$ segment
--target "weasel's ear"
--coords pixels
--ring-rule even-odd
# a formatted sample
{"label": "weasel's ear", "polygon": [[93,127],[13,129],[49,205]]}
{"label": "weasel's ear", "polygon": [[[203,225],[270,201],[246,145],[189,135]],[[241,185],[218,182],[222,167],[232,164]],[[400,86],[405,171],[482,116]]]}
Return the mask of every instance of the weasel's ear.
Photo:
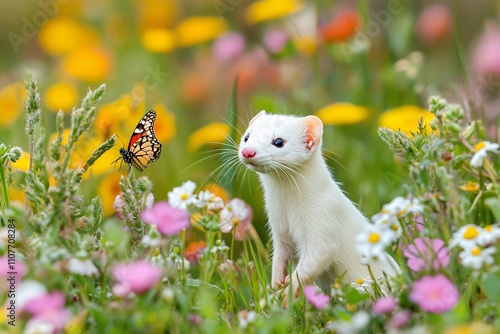
{"label": "weasel's ear", "polygon": [[306,149],[310,150],[314,147],[320,145],[321,139],[323,132],[323,123],[318,117],[310,115],[305,117],[304,121],[306,124],[306,128],[307,132],[305,145],[306,144]]}
{"label": "weasel's ear", "polygon": [[262,115],[265,115],[266,111],[265,113],[265,110],[260,111],[257,115],[255,115],[249,123],[250,126],[256,119]]}

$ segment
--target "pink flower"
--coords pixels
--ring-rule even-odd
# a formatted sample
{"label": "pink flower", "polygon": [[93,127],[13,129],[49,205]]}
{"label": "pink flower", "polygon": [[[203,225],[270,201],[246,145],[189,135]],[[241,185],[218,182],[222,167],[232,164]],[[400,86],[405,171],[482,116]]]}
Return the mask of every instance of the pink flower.
{"label": "pink flower", "polygon": [[434,276],[425,276],[414,282],[412,291],[409,296],[409,299],[420,307],[424,311],[432,313],[442,313],[452,309],[455,307],[460,297],[459,292],[455,285],[445,276],[441,274]]}
{"label": "pink flower", "polygon": [[3,278],[11,276],[13,274],[7,274],[10,272],[15,272],[14,276],[16,276],[16,284],[20,283],[20,278],[25,275],[26,270],[25,265],[17,260],[13,259],[9,262],[9,260],[8,255],[6,255],[0,258],[0,277]]}
{"label": "pink flower", "polygon": [[427,237],[423,238],[418,238],[414,240],[414,244],[409,245],[403,252],[404,256],[408,259],[408,267],[414,271],[419,271],[428,270],[432,263],[432,267],[436,270],[438,270],[442,267],[446,267],[449,262],[449,257],[447,253],[447,249],[444,244],[444,241],[440,239],[434,239],[432,240]]}
{"label": "pink flower", "polygon": [[70,312],[64,308],[65,301],[64,296],[60,291],[55,291],[51,293],[45,293],[32,298],[28,302],[24,310],[32,314],[32,316],[26,325],[26,328],[50,328],[50,332],[55,333],[61,333],[70,317]]}
{"label": "pink flower", "polygon": [[131,292],[137,293],[139,294],[147,291],[159,281],[162,275],[161,269],[145,261],[141,260],[130,264],[124,264],[118,265],[113,268],[112,275],[118,281],[113,287],[113,292],[118,296],[122,297]]}
{"label": "pink flower", "polygon": [[35,315],[40,315],[48,311],[52,310],[56,310],[64,308],[65,301],[64,300],[64,295],[59,291],[55,291],[51,293],[46,293],[35,297],[30,299],[25,308],[25,310]]}
{"label": "pink flower", "polygon": [[389,321],[388,326],[388,327],[393,328],[401,328],[405,326],[409,321],[410,320],[411,312],[408,310],[404,310],[399,312],[393,314],[393,315]]}
{"label": "pink flower", "polygon": [[228,233],[234,228],[236,228],[236,233],[235,238],[238,240],[243,240],[244,235],[248,227],[251,222],[253,214],[252,208],[241,199],[235,198],[228,203],[220,213],[220,218],[221,224],[220,228],[223,233]]}
{"label": "pink flower", "polygon": [[373,309],[372,307],[373,312],[379,315],[380,315],[391,312],[396,308],[398,304],[397,300],[394,297],[391,296],[387,297],[382,297],[377,300],[373,305]]}
{"label": "pink flower", "polygon": [[274,54],[276,54],[282,51],[286,44],[288,40],[288,37],[285,32],[278,30],[268,30],[263,37],[263,41],[264,45],[268,51]]}
{"label": "pink flower", "polygon": [[440,4],[436,4],[426,8],[421,12],[416,25],[416,32],[419,38],[424,41],[430,43],[436,43],[445,39],[451,35],[452,27],[452,17],[450,11],[447,6]]}
{"label": "pink flower", "polygon": [[216,58],[223,61],[227,61],[235,58],[243,52],[245,48],[245,41],[242,35],[238,33],[233,32],[224,35],[220,37],[214,42],[212,50]]}
{"label": "pink flower", "polygon": [[304,288],[304,294],[308,303],[312,305],[317,309],[321,310],[325,308],[328,304],[330,300],[330,296],[327,295],[322,293],[318,292],[315,286],[307,286],[305,287]]}
{"label": "pink flower", "polygon": [[159,232],[165,235],[176,235],[182,230],[190,226],[190,220],[189,213],[185,210],[171,207],[169,203],[165,201],[154,203],[151,209],[147,209],[142,212],[142,219],[149,224],[156,225]]}
{"label": "pink flower", "polygon": [[485,82],[492,76],[496,78],[500,77],[500,57],[498,56],[500,53],[500,28],[494,25],[486,26],[486,31],[481,38],[473,54],[472,68],[481,76],[486,77]]}

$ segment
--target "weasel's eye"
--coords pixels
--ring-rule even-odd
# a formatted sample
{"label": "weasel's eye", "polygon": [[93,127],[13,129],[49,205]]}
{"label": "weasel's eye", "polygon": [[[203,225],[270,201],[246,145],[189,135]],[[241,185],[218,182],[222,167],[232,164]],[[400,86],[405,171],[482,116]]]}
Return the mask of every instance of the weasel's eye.
{"label": "weasel's eye", "polygon": [[284,140],[280,138],[277,138],[271,143],[275,146],[279,148],[283,147],[285,142]]}
{"label": "weasel's eye", "polygon": [[250,134],[251,133],[247,133],[244,138],[244,142],[247,142],[249,138]]}

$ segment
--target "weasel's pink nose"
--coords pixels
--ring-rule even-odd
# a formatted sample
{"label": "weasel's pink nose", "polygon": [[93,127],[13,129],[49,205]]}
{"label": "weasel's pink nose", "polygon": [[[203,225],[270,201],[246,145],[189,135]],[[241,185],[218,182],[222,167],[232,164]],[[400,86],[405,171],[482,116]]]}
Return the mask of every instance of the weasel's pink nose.
{"label": "weasel's pink nose", "polygon": [[255,150],[254,150],[250,148],[246,148],[242,150],[242,155],[246,158],[248,159],[253,158],[256,154]]}

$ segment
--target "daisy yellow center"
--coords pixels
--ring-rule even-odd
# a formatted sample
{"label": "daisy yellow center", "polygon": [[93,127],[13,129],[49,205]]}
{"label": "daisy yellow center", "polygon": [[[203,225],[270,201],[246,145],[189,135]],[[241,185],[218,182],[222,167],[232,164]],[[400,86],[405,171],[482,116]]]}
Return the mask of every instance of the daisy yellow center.
{"label": "daisy yellow center", "polygon": [[473,239],[478,236],[479,233],[476,228],[471,226],[472,227],[468,227],[463,234],[463,238],[466,239]]}
{"label": "daisy yellow center", "polygon": [[400,217],[404,215],[406,213],[407,209],[408,208],[404,208],[403,210],[398,213],[399,218]]}
{"label": "daisy yellow center", "polygon": [[486,146],[486,144],[483,140],[483,142],[481,142],[475,145],[474,150],[475,148],[475,152],[477,152]]}
{"label": "daisy yellow center", "polygon": [[181,195],[181,199],[183,200],[186,200],[189,196],[189,195],[185,193]]}
{"label": "daisy yellow center", "polygon": [[364,283],[364,279],[363,278],[359,278],[356,282],[358,285],[362,285]]}
{"label": "daisy yellow center", "polygon": [[397,224],[393,224],[391,227],[391,228],[393,231],[397,231],[398,229],[398,225]]}
{"label": "daisy yellow center", "polygon": [[368,239],[369,242],[372,243],[377,243],[380,239],[380,234],[375,232],[373,233],[371,233]]}
{"label": "daisy yellow center", "polygon": [[471,191],[475,191],[479,190],[479,184],[471,181],[469,181],[464,185],[460,187],[462,190]]}
{"label": "daisy yellow center", "polygon": [[235,217],[233,220],[233,225],[236,226],[239,224],[239,219]]}
{"label": "daisy yellow center", "polygon": [[492,225],[489,225],[485,227],[485,230],[488,232],[492,232]]}
{"label": "daisy yellow center", "polygon": [[481,251],[479,247],[476,247],[471,250],[471,254],[474,256],[479,256],[481,252]]}

